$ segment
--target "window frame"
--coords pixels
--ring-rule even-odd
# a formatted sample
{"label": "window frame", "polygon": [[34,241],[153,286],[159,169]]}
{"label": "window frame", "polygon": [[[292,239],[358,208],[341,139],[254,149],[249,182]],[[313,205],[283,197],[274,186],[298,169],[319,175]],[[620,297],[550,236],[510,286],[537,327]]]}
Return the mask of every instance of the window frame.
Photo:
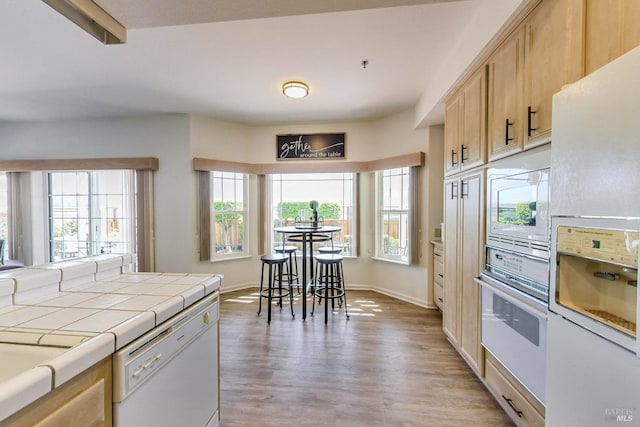
{"label": "window frame", "polygon": [[[374,236],[375,243],[374,258],[385,261],[406,265],[411,265],[412,261],[412,249],[414,232],[412,230],[412,225],[414,222],[414,213],[412,196],[415,192],[415,188],[411,188],[415,185],[412,175],[412,168],[407,166],[402,166],[386,169],[382,169],[374,172],[375,188],[374,204],[375,228]],[[390,254],[385,251],[385,243],[384,216],[389,214],[400,215],[401,219],[406,214],[405,244],[404,247],[399,254]],[[390,184],[387,189],[384,183],[385,173],[390,173],[395,170],[400,170],[402,176],[406,176],[407,189],[402,188],[400,191],[400,204],[401,208],[395,208],[387,209],[383,206],[384,202],[384,192],[388,190],[390,192],[394,190]],[[406,193],[407,200],[403,200]],[[406,180],[402,179],[403,185]],[[406,206],[406,209],[401,207]]]}
{"label": "window frame", "polygon": [[[249,210],[250,210],[249,178],[249,174],[242,172],[236,172],[220,170],[210,171],[208,179],[210,204],[209,213],[209,222],[210,226],[209,235],[209,262],[216,262],[233,259],[244,258],[250,256],[250,236],[251,230]],[[216,215],[225,214],[242,215],[243,232],[242,247],[242,252],[216,253]],[[214,193],[215,189],[215,180],[221,178],[226,174],[231,174],[242,177],[243,196],[242,204],[243,210],[216,210]],[[222,174],[218,178],[216,174]]]}

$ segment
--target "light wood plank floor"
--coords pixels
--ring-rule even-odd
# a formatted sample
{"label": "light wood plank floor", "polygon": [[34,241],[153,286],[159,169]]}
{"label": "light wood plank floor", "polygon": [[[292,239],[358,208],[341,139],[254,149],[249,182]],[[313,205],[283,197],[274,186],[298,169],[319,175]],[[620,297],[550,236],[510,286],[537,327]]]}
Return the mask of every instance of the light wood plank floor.
{"label": "light wood plank floor", "polygon": [[257,317],[258,299],[256,289],[233,292],[221,295],[221,426],[484,426],[512,426],[510,420],[446,339],[442,330],[439,312],[418,307],[375,292],[365,291],[348,291],[351,320],[346,320],[343,309],[330,315],[329,324],[325,328],[322,309],[302,323],[300,299],[296,299],[294,309],[297,317],[293,320],[287,302],[282,311],[274,306],[270,326],[266,322],[265,299],[262,314]]}

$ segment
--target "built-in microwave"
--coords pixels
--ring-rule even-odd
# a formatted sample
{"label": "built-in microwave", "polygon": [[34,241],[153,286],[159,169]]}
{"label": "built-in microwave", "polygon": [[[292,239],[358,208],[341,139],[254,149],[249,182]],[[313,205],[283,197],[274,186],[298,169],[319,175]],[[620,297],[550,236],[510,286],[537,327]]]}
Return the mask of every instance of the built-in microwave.
{"label": "built-in microwave", "polygon": [[550,235],[549,218],[549,196],[550,150],[547,145],[494,163],[487,171],[487,246],[505,249],[548,260]]}

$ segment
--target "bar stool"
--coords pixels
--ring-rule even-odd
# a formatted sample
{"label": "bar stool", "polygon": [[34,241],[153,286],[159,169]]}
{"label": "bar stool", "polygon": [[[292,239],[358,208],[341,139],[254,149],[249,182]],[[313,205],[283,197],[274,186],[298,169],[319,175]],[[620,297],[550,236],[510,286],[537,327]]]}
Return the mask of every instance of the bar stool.
{"label": "bar stool", "polygon": [[346,290],[344,286],[344,281],[342,265],[343,256],[336,254],[320,254],[315,256],[316,265],[319,266],[319,275],[320,279],[315,287],[311,314],[314,314],[316,296],[320,303],[324,298],[325,317],[324,321],[326,326],[328,319],[328,313],[329,299],[333,310],[335,307],[335,300],[339,300],[339,308],[344,298],[345,315],[349,319],[346,297]]}
{"label": "bar stool", "polygon": [[[282,310],[282,298],[287,296],[289,297],[292,317],[296,318],[293,309],[293,298],[292,285],[288,283],[288,289],[282,287],[282,281],[283,267],[287,260],[287,256],[283,254],[268,254],[261,256],[262,267],[260,287],[259,309],[257,313],[260,316],[262,300],[265,297],[268,301],[268,316],[267,323],[270,324],[271,318],[271,307],[273,298],[279,299],[279,305]],[[268,275],[268,288],[264,289],[264,273],[265,265],[269,266]],[[276,281],[278,285],[276,288]]]}
{"label": "bar stool", "polygon": [[[336,247],[332,246],[324,246],[317,249],[320,254],[333,254],[340,255],[343,249]],[[320,264],[316,262],[314,275],[315,281],[314,285],[320,283]],[[341,282],[342,278],[342,262],[339,265],[339,270],[340,270],[334,279],[339,287],[343,287]],[[342,304],[342,300],[340,300],[340,305]]]}
{"label": "bar stool", "polygon": [[[278,246],[274,248],[274,252],[288,256],[288,262],[284,266],[286,271],[283,273],[287,280],[289,284],[293,284],[298,282],[298,268],[297,253],[298,248],[295,246]],[[300,295],[300,284],[298,283],[298,292]]]}

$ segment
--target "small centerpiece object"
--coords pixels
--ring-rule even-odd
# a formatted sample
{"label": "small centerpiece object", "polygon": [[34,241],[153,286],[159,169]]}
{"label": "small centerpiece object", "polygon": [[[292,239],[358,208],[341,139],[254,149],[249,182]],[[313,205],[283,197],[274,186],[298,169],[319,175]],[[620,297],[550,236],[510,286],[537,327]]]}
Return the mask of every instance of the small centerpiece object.
{"label": "small centerpiece object", "polygon": [[309,204],[309,205],[312,210],[312,227],[317,228],[318,226],[318,211],[317,213],[318,202],[315,200],[311,200]]}

